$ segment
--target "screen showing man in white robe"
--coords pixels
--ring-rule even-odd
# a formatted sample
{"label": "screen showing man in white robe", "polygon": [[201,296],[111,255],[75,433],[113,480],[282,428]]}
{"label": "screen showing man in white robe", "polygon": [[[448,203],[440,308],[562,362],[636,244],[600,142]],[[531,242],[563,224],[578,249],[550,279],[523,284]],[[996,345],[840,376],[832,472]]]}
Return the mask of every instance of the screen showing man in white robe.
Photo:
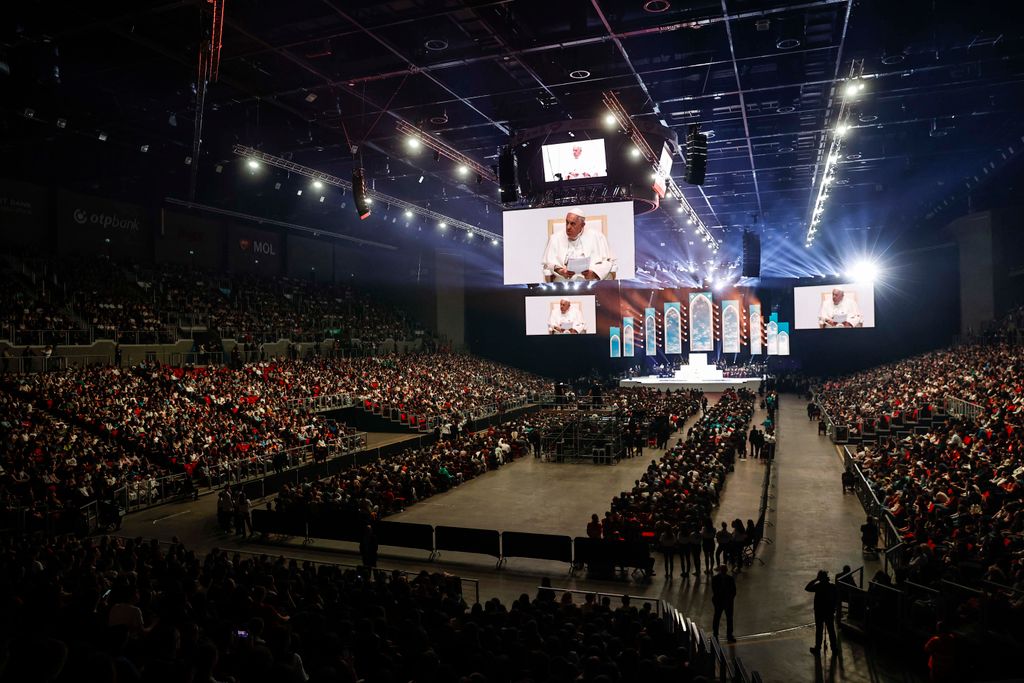
{"label": "screen showing man in white robe", "polygon": [[560,334],[580,334],[585,332],[586,327],[581,314],[579,307],[573,307],[571,301],[567,299],[562,299],[559,303],[559,307],[553,310],[549,318],[548,323],[549,333],[553,335]]}
{"label": "screen showing man in white robe", "polygon": [[556,230],[551,233],[544,251],[542,262],[544,275],[547,282],[574,280],[598,280],[609,279],[616,269],[616,260],[612,252],[607,239],[601,231],[586,229],[586,220],[584,216],[569,211],[566,216],[564,231]]}
{"label": "screen showing man in white robe", "polygon": [[849,296],[840,288],[833,288],[830,298],[826,298],[822,303],[819,313],[819,324],[820,328],[855,327],[862,327],[863,319],[858,305],[855,299]]}

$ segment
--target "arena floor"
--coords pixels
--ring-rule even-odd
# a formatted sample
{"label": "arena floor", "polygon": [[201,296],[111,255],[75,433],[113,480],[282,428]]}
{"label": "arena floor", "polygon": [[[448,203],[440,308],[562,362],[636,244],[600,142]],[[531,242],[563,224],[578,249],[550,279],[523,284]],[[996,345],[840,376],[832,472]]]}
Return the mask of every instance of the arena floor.
{"label": "arena floor", "polygon": [[[779,441],[767,535],[774,543],[763,545],[759,554],[765,565],[757,563],[737,576],[736,633],[739,641],[732,649],[750,669],[759,671],[766,683],[807,681],[912,682],[920,680],[902,670],[903,662],[870,651],[851,639],[842,639],[840,657],[822,657],[819,664],[807,651],[813,643],[811,596],[803,589],[821,567],[835,575],[845,563],[855,568],[866,564],[859,550],[859,528],[864,516],[856,496],[840,492],[841,461],[835,449],[807,418],[803,400],[783,395],[779,415]],[[644,456],[609,466],[543,463],[527,457],[415,506],[390,519],[581,536],[592,512],[603,514],[611,497],[630,485],[660,451],[645,448]],[[666,599],[710,630],[712,610],[708,577],[665,577],[659,555],[656,576],[648,583],[633,581],[594,581],[569,575],[565,564],[511,558],[502,570],[495,570],[493,559],[447,552],[435,563],[426,562],[426,553],[381,551],[381,567],[414,570],[425,567],[444,570],[479,580],[481,600],[496,596],[507,602],[524,593],[534,594],[542,576],[550,577],[554,586]],[[353,544],[318,542],[314,545],[268,546],[222,534],[216,528],[213,495],[198,501],[158,507],[127,518],[122,533],[169,540],[175,536],[197,550],[219,547],[253,553],[280,553],[295,557],[356,564],[359,556]],[[740,460],[727,480],[715,521],[753,518],[757,513],[764,466],[757,461]],[[864,566],[867,580],[877,570],[877,562]]]}

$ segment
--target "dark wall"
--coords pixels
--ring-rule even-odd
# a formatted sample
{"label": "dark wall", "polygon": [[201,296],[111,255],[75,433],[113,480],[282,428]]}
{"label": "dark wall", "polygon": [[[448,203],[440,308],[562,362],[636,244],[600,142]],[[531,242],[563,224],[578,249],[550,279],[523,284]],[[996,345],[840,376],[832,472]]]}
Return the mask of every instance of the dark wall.
{"label": "dark wall", "polygon": [[213,271],[223,269],[225,261],[224,257],[225,237],[224,227],[221,222],[192,214],[162,209],[160,227],[155,239],[155,260],[164,262]]}
{"label": "dark wall", "polygon": [[11,180],[0,179],[0,238],[6,244],[34,251],[49,243],[51,238],[50,203],[45,189],[39,186]]}

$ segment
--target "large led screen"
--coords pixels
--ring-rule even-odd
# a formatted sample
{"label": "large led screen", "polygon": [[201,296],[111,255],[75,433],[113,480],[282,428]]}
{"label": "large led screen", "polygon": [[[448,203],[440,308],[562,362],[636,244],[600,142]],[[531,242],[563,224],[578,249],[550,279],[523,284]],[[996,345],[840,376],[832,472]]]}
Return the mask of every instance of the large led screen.
{"label": "large led screen", "polygon": [[541,149],[545,182],[567,181],[588,178],[598,178],[607,176],[605,145],[603,138],[593,140],[583,140],[554,144],[543,145]]}
{"label": "large led screen", "polygon": [[834,329],[869,328],[875,326],[874,296],[872,283],[846,283],[841,284],[801,287],[794,288],[795,329]]}
{"label": "large led screen", "polygon": [[592,295],[568,295],[562,296],[536,296],[526,297],[526,335],[565,335],[596,334],[596,298]]}
{"label": "large led screen", "polygon": [[505,211],[503,215],[504,253],[504,284],[511,285],[566,281],[603,280],[627,280],[635,278],[634,219],[632,202],[606,203]]}

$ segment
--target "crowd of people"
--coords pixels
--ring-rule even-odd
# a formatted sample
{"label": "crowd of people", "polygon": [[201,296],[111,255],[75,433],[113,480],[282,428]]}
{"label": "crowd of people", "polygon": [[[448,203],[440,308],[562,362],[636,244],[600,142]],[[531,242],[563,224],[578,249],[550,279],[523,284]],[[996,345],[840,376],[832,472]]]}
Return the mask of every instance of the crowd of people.
{"label": "crowd of people", "polygon": [[0,548],[0,592],[5,607],[0,634],[5,667],[0,676],[4,681],[59,681],[188,683],[198,681],[337,683],[412,681],[443,683],[532,680],[562,683],[605,680],[688,683],[696,678],[689,651],[652,607],[588,595],[582,600],[548,590],[504,604],[498,598],[467,606],[458,577],[425,571],[415,575],[351,569],[265,556],[246,557],[215,549],[205,556],[181,545],[103,537],[83,540],[57,539],[44,545],[27,538],[4,539]]}
{"label": "crowd of people", "polygon": [[[652,463],[631,490],[614,497],[603,519],[591,519],[598,524],[587,529],[590,538],[637,540],[645,537],[653,540],[669,532],[674,539],[685,538],[688,552],[681,555],[684,568],[690,567],[690,558],[704,550],[704,570],[710,572],[710,558],[704,547],[717,533],[710,525],[712,508],[716,505],[726,474],[732,467],[736,457],[745,450],[746,429],[754,413],[755,394],[744,389],[726,391],[715,405],[706,407],[702,415],[688,431],[687,437],[669,448],[665,455]],[[702,565],[698,558],[692,571],[699,573]]]}

